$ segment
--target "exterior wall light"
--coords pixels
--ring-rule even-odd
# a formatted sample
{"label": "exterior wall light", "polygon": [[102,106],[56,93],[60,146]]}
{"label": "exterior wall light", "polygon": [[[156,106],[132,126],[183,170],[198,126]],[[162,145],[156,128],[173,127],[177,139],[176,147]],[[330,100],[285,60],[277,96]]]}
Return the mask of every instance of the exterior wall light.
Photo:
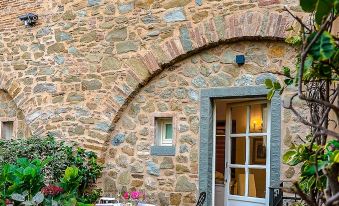
{"label": "exterior wall light", "polygon": [[27,14],[19,16],[18,18],[22,21],[23,21],[25,26],[27,27],[31,27],[35,25],[37,23],[38,19],[38,15],[36,14],[31,13],[27,13]]}
{"label": "exterior wall light", "polygon": [[243,55],[236,55],[236,62],[239,66],[245,64],[245,56]]}

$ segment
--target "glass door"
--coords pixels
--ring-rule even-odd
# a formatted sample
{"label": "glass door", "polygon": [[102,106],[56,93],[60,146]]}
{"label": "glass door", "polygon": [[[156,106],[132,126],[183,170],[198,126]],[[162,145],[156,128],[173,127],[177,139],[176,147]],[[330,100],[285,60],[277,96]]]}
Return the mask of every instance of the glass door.
{"label": "glass door", "polygon": [[266,205],[268,195],[269,163],[269,133],[270,129],[268,124],[269,112],[269,104],[265,101],[250,102],[233,104],[228,105],[227,119],[226,150],[225,154],[226,158],[225,163],[226,172],[225,205],[230,206],[261,206]]}

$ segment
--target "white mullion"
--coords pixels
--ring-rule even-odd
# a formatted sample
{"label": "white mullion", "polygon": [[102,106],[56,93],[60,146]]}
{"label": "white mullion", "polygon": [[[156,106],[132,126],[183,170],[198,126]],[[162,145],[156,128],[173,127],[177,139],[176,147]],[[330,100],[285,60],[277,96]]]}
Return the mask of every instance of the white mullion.
{"label": "white mullion", "polygon": [[241,168],[243,169],[247,166],[244,165],[238,164],[229,164],[229,167],[236,168]]}
{"label": "white mullion", "polygon": [[249,139],[250,125],[250,106],[246,106],[247,110],[246,115],[246,148],[245,152],[246,156],[245,161],[245,195],[247,198],[248,194],[248,188],[249,184],[248,183],[249,179],[248,175],[249,169],[248,171],[249,157],[249,153],[250,143]]}
{"label": "white mullion", "polygon": [[266,165],[248,165],[248,168],[251,169],[266,169]]}
{"label": "white mullion", "polygon": [[245,133],[241,133],[237,134],[230,134],[230,137],[243,137],[247,135],[251,137],[263,136],[267,136],[267,133],[247,133],[249,134]]}
{"label": "white mullion", "polygon": [[212,155],[213,153],[212,162],[212,202],[213,206],[215,205],[215,176],[216,158],[216,103],[214,100],[213,115],[213,150]]}
{"label": "white mullion", "polygon": [[230,145],[231,145],[231,135],[230,137],[231,131],[232,118],[231,115],[231,107],[227,107],[227,114],[226,125],[227,123],[226,131],[227,133],[225,142],[226,146],[225,144],[226,149],[225,150],[225,154],[227,158],[225,165],[225,169],[226,175],[225,174],[226,180],[226,191],[224,196],[225,200],[224,203],[227,203],[224,205],[227,205],[228,200],[227,198],[230,194],[230,190],[231,174],[231,170],[230,166],[231,162],[231,151],[232,149]]}

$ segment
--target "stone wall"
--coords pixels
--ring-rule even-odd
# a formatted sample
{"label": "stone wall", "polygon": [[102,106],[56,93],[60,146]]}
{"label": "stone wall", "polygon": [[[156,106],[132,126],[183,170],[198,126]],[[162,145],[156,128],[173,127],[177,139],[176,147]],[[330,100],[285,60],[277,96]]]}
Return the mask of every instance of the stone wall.
{"label": "stone wall", "polygon": [[[188,205],[196,199],[198,175],[198,155],[199,89],[205,87],[240,86],[250,84],[260,84],[268,74],[260,74],[263,72],[280,70],[283,65],[293,65],[295,50],[282,43],[283,39],[292,33],[284,30],[297,24],[282,8],[287,3],[296,14],[301,15],[297,0],[116,0],[34,0],[18,1],[0,0],[0,14],[4,17],[0,24],[0,88],[7,92],[22,114],[23,118],[33,134],[40,135],[50,132],[59,138],[78,142],[83,146],[100,154],[107,166],[102,181],[106,183],[103,187],[106,193],[112,193],[119,187],[135,187],[149,190],[155,202]],[[176,156],[172,158],[151,157],[148,150],[152,141],[150,112],[173,112],[178,114],[178,123]],[[294,119],[288,111],[283,111],[285,144],[287,147],[298,132],[296,124],[290,124]],[[27,29],[17,17],[28,12],[38,13],[39,17],[37,25]],[[232,63],[236,53],[245,53],[248,62],[240,68]],[[296,171],[283,167],[282,178],[291,178]],[[112,139],[122,140],[122,144],[113,147]]]}
{"label": "stone wall", "polygon": [[[292,18],[282,11],[282,5],[288,3],[294,11],[299,12],[298,1],[273,0],[243,1],[224,0],[226,1],[160,0],[112,1],[104,0],[62,0],[46,1],[28,0],[26,1],[1,1],[0,13],[6,20],[0,22],[0,87],[8,92],[22,111],[33,134],[44,134],[49,131],[59,138],[75,141],[92,150],[99,152],[106,150],[105,143],[110,139],[109,135],[124,108],[142,86],[160,71],[177,61],[195,52],[222,42],[235,41],[241,39],[282,39],[287,35],[284,29],[293,24]],[[39,15],[38,25],[26,29],[16,16],[32,11]]]}
{"label": "stone wall", "polygon": [[[134,98],[122,114],[112,134],[112,138],[106,156],[106,169],[102,180],[104,193],[113,194],[122,189],[144,189],[148,192],[148,196],[158,205],[193,205],[197,198],[198,185],[199,135],[199,97],[201,88],[226,87],[256,85],[262,84],[266,78],[278,79],[280,78],[267,72],[277,72],[284,66],[294,67],[296,50],[283,43],[273,42],[251,42],[245,41],[220,46],[205,51],[179,62],[161,73],[150,81]],[[154,143],[154,115],[162,113],[172,113],[177,126],[174,139],[176,150],[175,156],[171,157],[152,156],[149,149]],[[284,110],[282,115],[284,124],[282,127],[286,134],[282,141],[284,150],[294,141],[296,133],[302,134],[300,124],[290,123],[295,121],[289,112]],[[245,54],[246,62],[244,66],[239,66],[233,62],[236,54]],[[282,179],[289,180],[293,177],[292,168],[282,167]]]}
{"label": "stone wall", "polygon": [[28,126],[26,125],[23,113],[17,108],[15,103],[6,91],[0,90],[0,122],[4,121],[14,121],[14,130],[13,130],[15,138],[25,138],[30,136],[30,130]]}

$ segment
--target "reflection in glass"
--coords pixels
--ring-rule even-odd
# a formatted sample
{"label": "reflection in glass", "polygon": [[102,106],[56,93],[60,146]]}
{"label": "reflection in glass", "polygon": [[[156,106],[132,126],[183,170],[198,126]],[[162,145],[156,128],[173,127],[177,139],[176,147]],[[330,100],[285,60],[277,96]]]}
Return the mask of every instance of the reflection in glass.
{"label": "reflection in glass", "polygon": [[231,168],[231,177],[230,186],[229,190],[231,195],[235,195],[244,196],[245,194],[245,169],[243,168]]}
{"label": "reflection in glass", "polygon": [[231,110],[231,117],[232,121],[231,128],[231,133],[233,134],[246,133],[246,121],[247,107],[245,106],[240,106],[236,107],[232,107]]}
{"label": "reflection in glass", "polygon": [[253,133],[262,133],[266,132],[267,128],[267,104],[265,103],[263,104],[255,104],[250,106],[250,132]]}
{"label": "reflection in glass", "polygon": [[249,188],[248,195],[251,197],[265,198],[266,189],[266,174],[265,169],[249,169]]}
{"label": "reflection in glass", "polygon": [[245,164],[246,154],[246,138],[244,137],[232,137],[231,140],[231,163],[234,164],[240,164],[244,165]]}
{"label": "reflection in glass", "polygon": [[250,137],[250,164],[253,165],[266,165],[266,150],[267,152],[266,144],[266,136],[262,137]]}

